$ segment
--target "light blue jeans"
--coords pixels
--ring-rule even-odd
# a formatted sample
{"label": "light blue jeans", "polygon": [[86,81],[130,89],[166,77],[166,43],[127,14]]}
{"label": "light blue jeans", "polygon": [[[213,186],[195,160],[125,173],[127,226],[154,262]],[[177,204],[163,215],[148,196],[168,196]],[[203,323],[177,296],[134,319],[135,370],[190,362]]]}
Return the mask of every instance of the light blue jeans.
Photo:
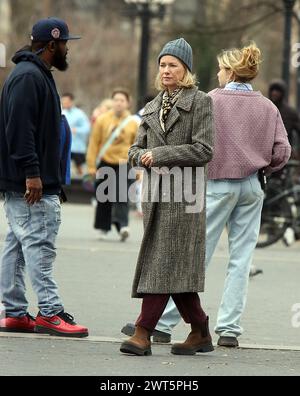
{"label": "light blue jeans", "polygon": [[[243,330],[240,324],[241,319],[246,303],[250,268],[259,233],[264,194],[260,185],[257,174],[244,179],[234,180],[215,180],[208,181],[207,192],[207,215],[206,268],[210,262],[218,242],[225,227],[227,226],[230,256],[223,295],[217,318],[215,332],[220,336],[238,337],[242,334]],[[172,329],[180,322],[181,317],[172,299],[170,299],[164,313],[155,329],[171,334]]]}
{"label": "light blue jeans", "polygon": [[57,292],[57,286],[52,276],[53,264],[56,256],[55,243],[61,221],[61,209],[58,195],[44,195],[39,203],[30,206],[25,200],[21,193],[6,192],[4,206],[9,227],[5,242],[2,258],[0,273],[0,290],[1,300],[7,316],[14,317],[22,317],[27,313],[28,303],[25,296],[26,290],[24,278],[26,268],[38,300],[38,305],[41,315],[50,317],[55,315],[64,309]]}

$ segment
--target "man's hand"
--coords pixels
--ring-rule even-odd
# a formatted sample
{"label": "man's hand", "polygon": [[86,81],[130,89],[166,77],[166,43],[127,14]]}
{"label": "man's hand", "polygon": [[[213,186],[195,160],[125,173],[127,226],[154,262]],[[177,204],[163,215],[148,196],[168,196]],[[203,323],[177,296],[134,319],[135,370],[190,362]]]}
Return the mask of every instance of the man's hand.
{"label": "man's hand", "polygon": [[153,164],[153,156],[151,151],[149,152],[148,152],[142,155],[141,159],[141,163],[145,166],[147,167],[151,167]]}
{"label": "man's hand", "polygon": [[26,192],[24,196],[28,204],[32,205],[40,201],[42,197],[42,190],[43,188],[41,179],[39,177],[35,178],[27,178],[26,181]]}

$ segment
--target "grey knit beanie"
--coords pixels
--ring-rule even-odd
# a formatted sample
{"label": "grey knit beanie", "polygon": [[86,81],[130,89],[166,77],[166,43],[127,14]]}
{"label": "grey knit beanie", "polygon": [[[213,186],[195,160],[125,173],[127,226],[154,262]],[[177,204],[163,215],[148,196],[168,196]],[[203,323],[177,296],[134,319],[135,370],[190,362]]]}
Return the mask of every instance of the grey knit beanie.
{"label": "grey knit beanie", "polygon": [[170,55],[175,57],[182,61],[187,67],[190,71],[192,71],[193,63],[193,54],[191,46],[187,43],[184,38],[180,38],[169,42],[165,45],[160,53],[158,59],[158,63],[162,57],[166,55]]}

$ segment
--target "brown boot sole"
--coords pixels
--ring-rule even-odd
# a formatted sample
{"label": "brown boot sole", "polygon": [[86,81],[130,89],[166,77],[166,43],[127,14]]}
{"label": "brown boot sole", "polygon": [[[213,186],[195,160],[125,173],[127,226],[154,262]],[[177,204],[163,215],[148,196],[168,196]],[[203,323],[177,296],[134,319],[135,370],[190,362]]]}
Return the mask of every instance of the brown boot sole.
{"label": "brown boot sole", "polygon": [[212,343],[209,343],[204,345],[192,348],[188,348],[182,347],[182,345],[174,344],[171,350],[171,353],[175,355],[190,355],[188,356],[194,355],[198,352],[200,353],[204,353],[213,352],[214,350]]}
{"label": "brown boot sole", "polygon": [[144,348],[140,348],[128,342],[123,342],[120,348],[120,350],[121,352],[127,354],[139,356],[151,356],[152,354],[151,347],[143,349]]}

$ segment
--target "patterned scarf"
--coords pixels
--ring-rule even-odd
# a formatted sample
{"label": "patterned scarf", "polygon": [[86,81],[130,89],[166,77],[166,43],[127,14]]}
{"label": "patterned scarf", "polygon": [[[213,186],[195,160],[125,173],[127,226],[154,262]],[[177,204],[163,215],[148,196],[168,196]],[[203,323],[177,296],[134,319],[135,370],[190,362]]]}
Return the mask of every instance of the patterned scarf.
{"label": "patterned scarf", "polygon": [[161,112],[160,113],[160,120],[163,127],[163,130],[169,114],[173,107],[177,101],[182,91],[182,88],[177,88],[179,89],[174,90],[170,95],[167,90],[163,95]]}

